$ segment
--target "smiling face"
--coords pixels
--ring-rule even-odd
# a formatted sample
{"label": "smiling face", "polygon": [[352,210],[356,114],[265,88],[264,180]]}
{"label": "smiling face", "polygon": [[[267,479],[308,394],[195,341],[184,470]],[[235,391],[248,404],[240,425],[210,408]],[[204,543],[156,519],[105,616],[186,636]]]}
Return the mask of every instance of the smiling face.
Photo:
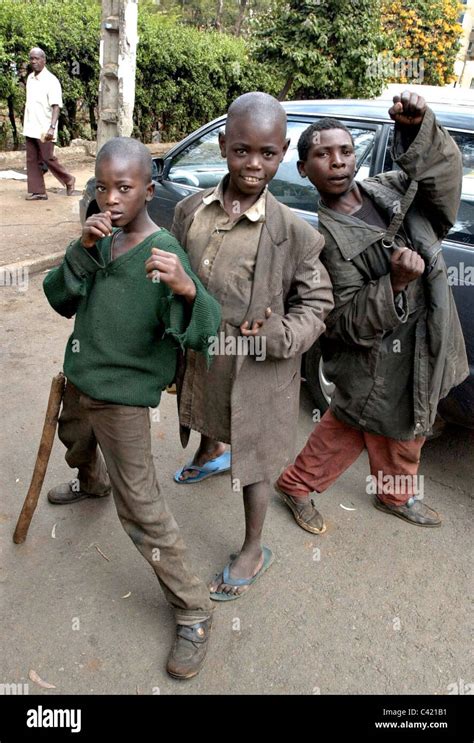
{"label": "smiling face", "polygon": [[354,147],[349,133],[343,130],[334,128],[314,132],[314,138],[306,160],[297,162],[300,175],[308,177],[311,182],[317,189],[321,195],[339,196],[347,193],[351,186],[356,164]]}
{"label": "smiling face", "polygon": [[146,214],[146,203],[153,198],[154,185],[148,179],[139,160],[131,159],[125,157],[105,156],[96,161],[96,199],[101,212],[109,211],[111,215],[111,220],[114,227],[124,227],[128,226],[129,230],[133,228],[141,217]]}
{"label": "smiling face", "polygon": [[247,199],[258,196],[275,175],[288,147],[289,141],[285,137],[286,133],[281,121],[268,119],[259,121],[243,116],[234,116],[228,121],[225,134],[220,134],[219,143],[222,157],[226,157],[230,177],[229,188],[234,195],[242,195]]}

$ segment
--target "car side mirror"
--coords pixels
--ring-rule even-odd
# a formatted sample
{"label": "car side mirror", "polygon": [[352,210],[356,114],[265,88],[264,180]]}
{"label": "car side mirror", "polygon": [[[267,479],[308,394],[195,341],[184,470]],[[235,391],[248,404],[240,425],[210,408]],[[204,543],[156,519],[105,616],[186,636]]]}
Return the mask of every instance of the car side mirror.
{"label": "car side mirror", "polygon": [[159,182],[162,182],[164,173],[164,159],[160,157],[156,158],[153,158],[152,163],[152,180]]}

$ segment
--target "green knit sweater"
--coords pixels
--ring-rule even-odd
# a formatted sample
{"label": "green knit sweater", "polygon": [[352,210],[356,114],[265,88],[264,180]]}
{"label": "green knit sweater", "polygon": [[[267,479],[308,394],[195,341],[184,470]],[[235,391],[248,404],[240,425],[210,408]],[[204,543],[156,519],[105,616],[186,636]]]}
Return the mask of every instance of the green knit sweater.
{"label": "green knit sweater", "polygon": [[[161,229],[125,253],[110,261],[111,236],[100,240],[92,250],[85,250],[78,239],[69,245],[61,265],[47,274],[43,286],[49,302],[58,313],[68,318],[76,315],[74,329],[67,343],[63,370],[68,379],[84,393],[98,400],[127,405],[157,407],[162,391],[175,377],[178,347],[204,352],[208,360],[208,336],[216,335],[220,324],[220,306],[192,272],[187,255],[176,240],[168,231]],[[145,261],[150,257],[152,246],[177,254],[186,272],[194,281],[197,291],[194,303],[190,305],[163,283],[155,283],[146,278]]]}

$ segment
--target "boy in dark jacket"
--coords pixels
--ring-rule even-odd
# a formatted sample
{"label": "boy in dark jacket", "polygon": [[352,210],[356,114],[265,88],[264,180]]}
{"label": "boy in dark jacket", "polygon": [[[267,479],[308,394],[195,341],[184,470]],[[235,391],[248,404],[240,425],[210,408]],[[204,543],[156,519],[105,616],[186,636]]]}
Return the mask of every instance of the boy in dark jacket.
{"label": "boy in dark jacket", "polygon": [[459,202],[462,177],[461,155],[453,139],[438,123],[422,97],[407,91],[396,97],[388,113],[395,122],[393,160],[401,169],[355,183],[355,150],[350,132],[338,121],[324,118],[304,131],[299,141],[299,172],[313,183],[320,193],[319,228],[326,239],[322,258],[334,285],[335,309],[328,318],[326,335],[322,341],[325,375],[336,385],[329,412],[325,413],[293,465],[285,469],[276,486],[301,528],[319,534],[324,528],[322,518],[309,498],[310,491],[323,492],[353,463],[366,446],[372,475],[367,478],[367,492],[375,495],[374,506],[418,526],[439,526],[442,522],[435,510],[423,503],[422,478],[417,477],[421,448],[434,422],[439,401],[469,374],[463,338],[441,251],[441,241],[455,221]]}
{"label": "boy in dark jacket", "polygon": [[[198,673],[204,660],[211,623],[211,606],[206,585],[192,573],[185,561],[185,547],[177,525],[158,486],[151,451],[149,408],[158,406],[162,391],[174,379],[179,345],[207,353],[208,338],[216,333],[220,320],[220,308],[192,272],[186,255],[171,233],[157,227],[147,213],[147,203],[153,196],[150,155],[145,145],[128,138],[115,138],[106,143],[98,154],[96,165],[96,196],[101,212],[86,219],[81,238],[69,244],[62,264],[46,276],[43,288],[52,307],[67,318],[75,315],[75,326],[66,348],[64,371],[68,379],[59,424],[59,437],[67,448],[66,460],[71,467],[78,467],[78,480],[53,488],[48,495],[50,503],[63,504],[94,496],[101,497],[112,492],[122,526],[154,570],[167,599],[176,612],[177,634],[166,668],[176,678],[190,678]],[[146,263],[153,254],[156,272],[147,277]]]}

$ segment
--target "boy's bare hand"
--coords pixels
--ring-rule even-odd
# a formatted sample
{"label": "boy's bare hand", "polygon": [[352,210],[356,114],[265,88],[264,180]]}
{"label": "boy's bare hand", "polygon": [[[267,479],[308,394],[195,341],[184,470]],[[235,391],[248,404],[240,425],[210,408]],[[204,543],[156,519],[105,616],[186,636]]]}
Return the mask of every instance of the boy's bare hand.
{"label": "boy's bare hand", "polygon": [[111,212],[105,212],[92,215],[85,221],[82,232],[81,244],[84,248],[89,249],[93,248],[97,241],[112,234]]}
{"label": "boy's bare hand", "polygon": [[391,257],[391,269],[390,273],[392,288],[395,294],[405,289],[408,283],[415,280],[422,275],[425,269],[425,264],[423,258],[416,252],[407,248],[395,248]]}
{"label": "boy's bare hand", "polygon": [[253,321],[251,329],[249,326],[249,321],[244,321],[240,327],[240,331],[243,336],[254,336],[258,334],[261,328],[264,324],[265,320],[269,318],[272,312],[271,308],[267,308],[265,312],[265,319],[258,319]]}
{"label": "boy's bare hand", "polygon": [[151,255],[145,263],[146,270],[148,279],[165,283],[175,294],[183,296],[187,301],[192,302],[196,295],[196,288],[194,283],[191,278],[187,275],[177,255],[157,248],[152,248]]}
{"label": "boy's bare hand", "polygon": [[397,123],[401,125],[420,125],[424,117],[426,110],[426,103],[424,98],[415,93],[406,90],[399,96],[393,96],[394,105],[389,110],[390,117]]}

